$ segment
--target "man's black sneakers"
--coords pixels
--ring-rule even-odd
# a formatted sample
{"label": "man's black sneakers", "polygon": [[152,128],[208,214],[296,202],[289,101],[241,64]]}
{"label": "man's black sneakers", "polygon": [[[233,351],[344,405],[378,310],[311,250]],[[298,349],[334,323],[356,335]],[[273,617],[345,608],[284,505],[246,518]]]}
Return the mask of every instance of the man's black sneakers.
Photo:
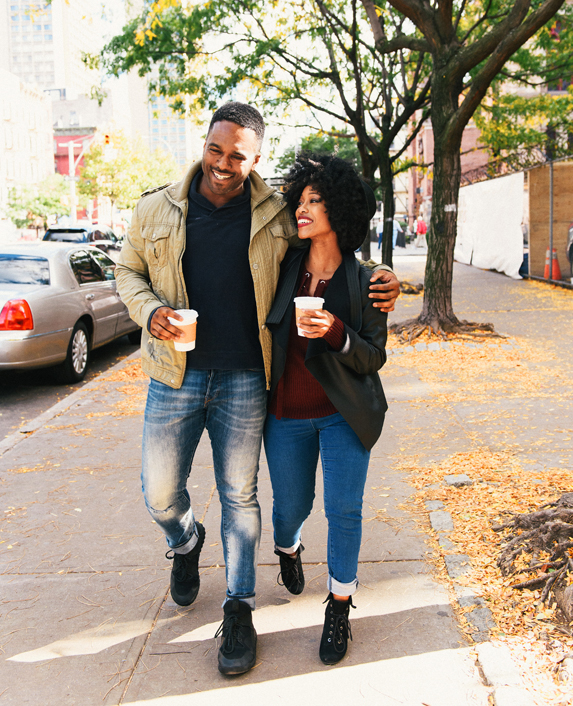
{"label": "man's black sneakers", "polygon": [[280,573],[277,582],[285,586],[289,592],[295,595],[301,594],[305,586],[305,582],[300,554],[304,549],[303,545],[299,544],[295,557],[292,557],[279,550],[275,549],[274,553],[279,556],[280,564]]}
{"label": "man's black sneakers", "polygon": [[257,635],[252,622],[252,610],[248,604],[238,599],[230,599],[224,605],[224,619],[216,633],[215,638],[221,636],[222,640],[218,654],[218,670],[225,675],[238,675],[246,672],[254,666],[256,661],[256,651]]}
{"label": "man's black sneakers", "polygon": [[348,645],[348,639],[352,640],[352,635],[349,620],[348,621],[350,607],[354,607],[350,596],[347,601],[341,601],[335,600],[331,592],[325,602],[328,601],[325,613],[325,621],[319,651],[320,658],[324,664],[329,665],[337,664],[346,654]]}
{"label": "man's black sneakers", "polygon": [[166,552],[166,558],[173,560],[170,584],[172,598],[179,606],[187,606],[191,604],[195,601],[200,587],[199,564],[199,557],[205,538],[205,529],[201,523],[195,521],[195,526],[198,538],[197,542],[191,551],[186,554],[180,554],[170,551]]}

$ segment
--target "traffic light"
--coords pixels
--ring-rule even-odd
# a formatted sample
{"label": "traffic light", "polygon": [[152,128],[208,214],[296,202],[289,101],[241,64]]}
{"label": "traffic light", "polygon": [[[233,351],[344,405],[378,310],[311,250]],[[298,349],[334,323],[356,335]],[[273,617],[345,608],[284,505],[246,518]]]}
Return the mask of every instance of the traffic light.
{"label": "traffic light", "polygon": [[109,134],[105,134],[104,137],[104,143],[105,145],[109,145],[110,143],[110,136]]}

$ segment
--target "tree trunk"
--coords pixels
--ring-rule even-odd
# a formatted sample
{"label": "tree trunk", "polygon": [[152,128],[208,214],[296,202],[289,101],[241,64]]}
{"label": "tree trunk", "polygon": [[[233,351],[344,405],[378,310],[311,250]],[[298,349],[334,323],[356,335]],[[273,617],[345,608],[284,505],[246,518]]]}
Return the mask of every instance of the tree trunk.
{"label": "tree trunk", "polygon": [[[360,156],[362,169],[362,179],[371,186],[374,179],[374,175],[376,170],[376,164],[371,155],[368,151],[364,143],[358,141],[358,145],[357,145]],[[371,257],[371,239],[370,228],[368,234],[364,240],[361,247],[361,257],[364,261],[368,261]]]}
{"label": "tree trunk", "polygon": [[434,171],[431,219],[427,234],[428,250],[425,274],[423,307],[419,318],[420,324],[431,327],[435,330],[452,331],[460,324],[452,308],[452,289],[454,250],[457,231],[457,209],[461,171],[460,145],[456,143],[444,146],[434,131]]}
{"label": "tree trunk", "polygon": [[361,247],[361,256],[362,260],[366,262],[371,259],[371,239],[372,229],[369,228],[367,235],[364,240]]}
{"label": "tree trunk", "polygon": [[393,224],[395,204],[394,201],[393,176],[388,151],[381,149],[379,160],[379,166],[383,209],[382,207],[384,223],[383,222],[382,255],[382,262],[390,267],[393,267]]}

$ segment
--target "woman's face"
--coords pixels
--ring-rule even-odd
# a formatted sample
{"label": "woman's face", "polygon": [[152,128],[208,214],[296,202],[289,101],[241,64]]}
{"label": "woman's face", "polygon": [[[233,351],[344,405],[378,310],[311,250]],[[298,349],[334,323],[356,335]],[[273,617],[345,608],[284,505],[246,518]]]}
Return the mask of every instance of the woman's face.
{"label": "woman's face", "polygon": [[296,212],[296,216],[299,238],[304,239],[325,236],[331,237],[334,233],[331,227],[327,213],[321,195],[311,186],[306,186],[302,192]]}

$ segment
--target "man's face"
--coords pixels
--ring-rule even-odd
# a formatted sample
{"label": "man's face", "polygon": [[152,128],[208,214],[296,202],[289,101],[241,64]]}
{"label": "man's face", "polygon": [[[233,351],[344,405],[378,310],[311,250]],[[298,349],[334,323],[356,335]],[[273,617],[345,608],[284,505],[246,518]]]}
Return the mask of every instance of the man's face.
{"label": "man's face", "polygon": [[260,160],[260,156],[258,139],[255,132],[248,128],[244,128],[232,122],[226,121],[219,121],[213,125],[205,140],[202,162],[203,178],[201,179],[200,192],[212,202],[222,204],[242,193],[244,182]]}

